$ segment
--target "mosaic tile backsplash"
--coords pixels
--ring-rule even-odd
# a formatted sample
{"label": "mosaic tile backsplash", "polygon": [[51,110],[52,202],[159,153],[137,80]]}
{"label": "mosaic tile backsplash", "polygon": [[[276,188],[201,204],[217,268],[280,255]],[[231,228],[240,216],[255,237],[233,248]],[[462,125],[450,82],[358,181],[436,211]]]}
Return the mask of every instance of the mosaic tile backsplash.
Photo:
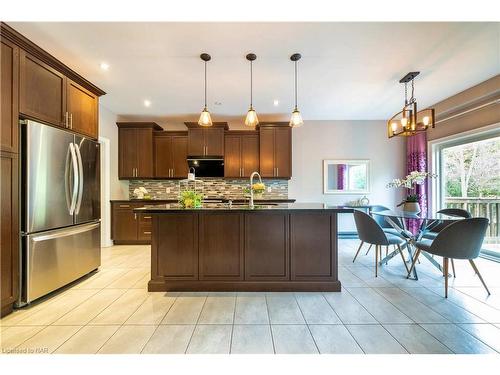
{"label": "mosaic tile backsplash", "polygon": [[[223,197],[229,199],[240,199],[245,197],[244,189],[249,186],[249,179],[233,179],[211,178],[196,179],[196,183],[191,182],[187,183],[186,180],[129,180],[129,198],[133,200],[134,196],[133,191],[137,188],[142,186],[147,190],[153,199],[178,199],[180,190],[195,190],[203,194],[205,198],[212,197]],[[288,199],[288,180],[267,179],[263,181],[266,186],[266,190],[261,199]]]}

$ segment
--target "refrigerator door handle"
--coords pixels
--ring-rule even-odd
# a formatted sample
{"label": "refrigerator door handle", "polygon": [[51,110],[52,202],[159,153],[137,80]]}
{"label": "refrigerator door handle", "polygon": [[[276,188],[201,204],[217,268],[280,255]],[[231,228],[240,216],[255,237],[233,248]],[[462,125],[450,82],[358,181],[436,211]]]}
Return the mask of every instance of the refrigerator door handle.
{"label": "refrigerator door handle", "polygon": [[70,149],[70,145],[68,145],[68,148],[66,156],[65,169],[64,179],[65,179],[64,183],[65,187],[65,190],[66,204],[69,212],[71,209],[72,199],[69,188],[69,178],[70,162],[70,158],[73,159],[72,156]]}
{"label": "refrigerator door handle", "polygon": [[78,164],[78,196],[75,210],[75,214],[78,214],[80,210],[83,194],[83,187],[84,181],[83,170],[83,166],[81,154],[79,146],[75,143],[74,145],[76,153]]}
{"label": "refrigerator door handle", "polygon": [[71,203],[70,209],[69,211],[70,215],[73,215],[75,211],[76,201],[77,201],[78,189],[78,180],[79,178],[77,174],[78,172],[78,167],[76,154],[74,145],[75,144],[71,143],[69,145],[72,159],[73,171],[73,187]]}

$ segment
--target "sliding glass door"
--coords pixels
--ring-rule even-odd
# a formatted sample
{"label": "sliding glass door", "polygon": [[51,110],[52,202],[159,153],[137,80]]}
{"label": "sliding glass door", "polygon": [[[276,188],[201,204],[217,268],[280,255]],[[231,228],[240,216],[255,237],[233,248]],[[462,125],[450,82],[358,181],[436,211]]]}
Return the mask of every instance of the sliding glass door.
{"label": "sliding glass door", "polygon": [[477,133],[472,136],[459,137],[437,144],[433,151],[434,164],[438,177],[435,185],[434,208],[461,208],[470,212],[473,217],[487,217],[490,223],[483,246],[483,255],[500,259],[500,132],[491,131],[486,133]]}

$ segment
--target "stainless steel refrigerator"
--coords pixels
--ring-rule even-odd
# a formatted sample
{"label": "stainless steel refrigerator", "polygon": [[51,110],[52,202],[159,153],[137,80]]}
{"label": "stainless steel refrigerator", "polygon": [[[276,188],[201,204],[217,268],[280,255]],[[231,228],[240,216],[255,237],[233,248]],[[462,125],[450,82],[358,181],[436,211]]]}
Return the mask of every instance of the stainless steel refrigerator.
{"label": "stainless steel refrigerator", "polygon": [[22,290],[18,305],[24,305],[57,289],[100,267],[100,151],[98,143],[88,138],[33,121],[21,121],[21,216],[21,280]]}

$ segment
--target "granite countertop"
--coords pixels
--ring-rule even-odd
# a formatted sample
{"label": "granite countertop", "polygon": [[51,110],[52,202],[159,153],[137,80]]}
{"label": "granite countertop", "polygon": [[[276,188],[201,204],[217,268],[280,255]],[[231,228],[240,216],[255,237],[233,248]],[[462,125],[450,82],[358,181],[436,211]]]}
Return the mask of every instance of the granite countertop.
{"label": "granite countertop", "polygon": [[246,205],[230,205],[226,203],[204,203],[201,208],[183,208],[177,203],[147,206],[134,209],[134,211],[145,213],[153,213],[175,212],[198,211],[264,211],[268,210],[277,211],[334,211],[338,213],[349,213],[354,211],[351,207],[331,205],[320,203],[290,203],[260,204],[256,201],[255,208],[251,209]]}

